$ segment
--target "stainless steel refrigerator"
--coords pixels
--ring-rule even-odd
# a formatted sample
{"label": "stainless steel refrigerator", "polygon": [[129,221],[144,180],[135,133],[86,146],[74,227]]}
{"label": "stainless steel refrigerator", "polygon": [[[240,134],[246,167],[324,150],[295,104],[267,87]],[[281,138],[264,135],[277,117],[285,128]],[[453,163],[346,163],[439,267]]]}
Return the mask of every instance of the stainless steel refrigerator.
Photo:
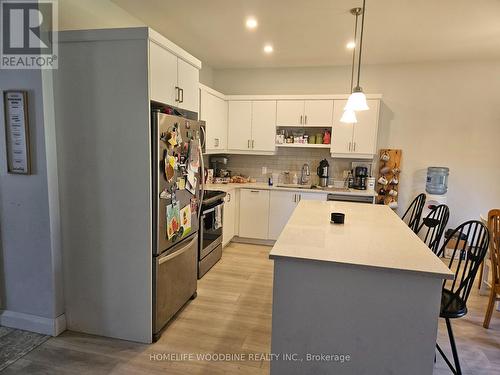
{"label": "stainless steel refrigerator", "polygon": [[153,195],[152,199],[153,211],[153,340],[157,340],[166,324],[182,307],[190,299],[196,297],[197,279],[198,235],[200,211],[203,194],[203,161],[204,123],[154,111],[152,115],[152,177]]}

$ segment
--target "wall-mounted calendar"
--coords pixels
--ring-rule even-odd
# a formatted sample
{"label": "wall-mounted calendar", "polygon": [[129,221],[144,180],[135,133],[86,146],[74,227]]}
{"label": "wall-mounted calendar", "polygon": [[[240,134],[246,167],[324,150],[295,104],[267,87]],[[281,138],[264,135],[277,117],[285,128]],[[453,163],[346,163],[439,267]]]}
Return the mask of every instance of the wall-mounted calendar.
{"label": "wall-mounted calendar", "polygon": [[3,92],[4,98],[5,130],[6,138],[7,154],[8,172],[15,174],[31,174],[29,133],[27,91],[13,90]]}

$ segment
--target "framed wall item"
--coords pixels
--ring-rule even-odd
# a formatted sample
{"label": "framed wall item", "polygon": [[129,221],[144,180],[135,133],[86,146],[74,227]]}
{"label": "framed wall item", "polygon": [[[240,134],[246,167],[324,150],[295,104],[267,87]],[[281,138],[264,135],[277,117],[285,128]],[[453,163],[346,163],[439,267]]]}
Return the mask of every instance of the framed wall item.
{"label": "framed wall item", "polygon": [[3,92],[5,123],[6,145],[8,173],[17,174],[31,174],[30,146],[29,139],[28,99],[28,92],[21,90],[8,90]]}

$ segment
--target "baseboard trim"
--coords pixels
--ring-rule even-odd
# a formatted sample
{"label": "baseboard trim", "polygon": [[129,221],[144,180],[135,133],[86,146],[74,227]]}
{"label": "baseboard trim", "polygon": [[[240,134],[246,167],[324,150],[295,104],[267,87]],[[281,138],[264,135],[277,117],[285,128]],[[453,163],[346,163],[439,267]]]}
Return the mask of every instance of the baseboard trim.
{"label": "baseboard trim", "polygon": [[34,315],[16,312],[7,310],[0,311],[0,325],[7,327],[19,329],[52,336],[57,336],[66,330],[66,318],[64,313],[54,319],[42,317]]}
{"label": "baseboard trim", "polygon": [[248,244],[261,245],[268,246],[272,246],[274,245],[276,241],[272,240],[268,240],[249,238],[248,238],[236,236],[232,238],[231,242]]}

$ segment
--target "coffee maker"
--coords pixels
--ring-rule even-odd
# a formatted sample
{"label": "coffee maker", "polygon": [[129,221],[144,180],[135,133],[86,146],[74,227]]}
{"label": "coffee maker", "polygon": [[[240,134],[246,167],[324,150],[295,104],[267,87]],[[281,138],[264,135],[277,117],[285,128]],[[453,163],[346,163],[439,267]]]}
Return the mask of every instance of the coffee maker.
{"label": "coffee maker", "polygon": [[368,167],[359,166],[356,166],[358,167],[355,167],[354,180],[353,188],[359,190],[366,190],[367,188]]}
{"label": "coffee maker", "polygon": [[329,165],[328,160],[324,159],[322,160],[321,160],[319,165],[317,169],[317,174],[319,177],[319,184],[321,187],[325,187],[328,185],[329,173]]}

